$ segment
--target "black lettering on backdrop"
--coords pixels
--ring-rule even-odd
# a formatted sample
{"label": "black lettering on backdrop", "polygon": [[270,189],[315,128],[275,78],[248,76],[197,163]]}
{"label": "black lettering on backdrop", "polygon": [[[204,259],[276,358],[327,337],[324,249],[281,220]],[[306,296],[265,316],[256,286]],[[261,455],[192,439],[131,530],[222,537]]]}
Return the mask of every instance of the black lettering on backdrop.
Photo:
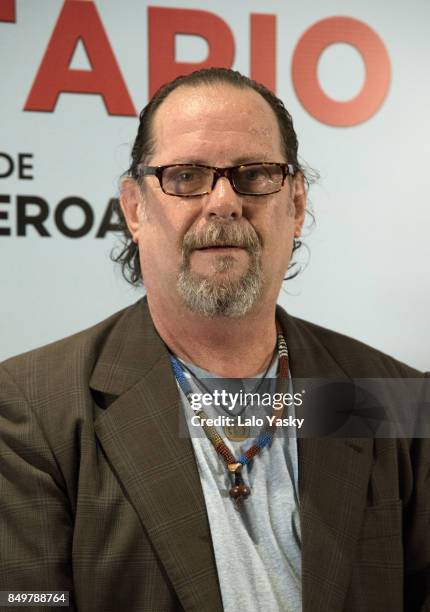
{"label": "black lettering on backdrop", "polygon": [[34,179],[33,175],[26,174],[25,171],[33,169],[33,165],[29,163],[25,163],[27,157],[33,159],[33,154],[29,153],[18,153],[18,173],[19,179],[30,180]]}
{"label": "black lettering on backdrop", "polygon": [[[0,195],[0,204],[10,204],[16,196],[16,234],[12,234],[10,214],[10,206],[5,210],[0,209],[0,237],[13,235],[24,237],[28,235],[28,226],[32,226],[38,235],[42,237],[52,237],[51,230],[48,230],[51,214],[56,228],[63,235],[72,238],[78,238],[86,236],[94,226],[96,214],[93,207],[84,199],[77,196],[70,196],[62,199],[57,206],[50,206],[45,198],[34,195],[19,195],[15,196],[10,195]],[[113,208],[118,202],[118,198],[110,198],[104,211],[94,238],[104,238],[109,232],[120,232],[121,226]],[[76,228],[70,226],[66,219],[67,213],[73,207],[77,207],[83,214],[84,218],[80,227]],[[9,222],[2,225],[1,220],[9,220]]]}
{"label": "black lettering on backdrop", "polygon": [[[0,227],[0,235],[10,236],[11,232],[10,228],[6,227]],[[6,195],[0,195],[0,203],[4,203],[9,204],[10,202],[10,196]],[[4,211],[0,211],[0,219],[8,219],[8,211],[6,210],[2,210]]]}
{"label": "black lettering on backdrop", "polygon": [[[90,205],[84,199],[74,196],[63,199],[60,203],[59,203],[55,211],[55,215],[54,216],[57,227],[62,234],[71,238],[78,238],[87,234],[92,228],[94,221],[94,214]],[[83,211],[85,219],[83,224],[80,228],[72,229],[67,226],[64,221],[64,215],[66,210],[72,206],[77,206]]]}
{"label": "black lettering on backdrop", "polygon": [[[7,178],[12,175],[12,174],[14,170],[14,163],[13,158],[6,153],[2,152],[0,152],[0,178]],[[2,171],[3,161],[4,160],[5,160],[8,166],[6,171]]]}
{"label": "black lettering on backdrop", "polygon": [[104,238],[108,232],[115,232],[120,231],[121,228],[120,223],[111,221],[114,214],[114,205],[118,203],[118,198],[111,198],[109,201],[104,214],[98,230],[96,234],[96,238]]}
{"label": "black lettering on backdrop", "polygon": [[[26,236],[26,229],[27,225],[33,225],[41,237],[49,237],[50,235],[44,225],[45,222],[49,214],[49,206],[45,200],[37,196],[17,196],[17,236]],[[39,212],[34,215],[30,215],[27,210],[28,205],[39,206]]]}
{"label": "black lettering on backdrop", "polygon": [[[17,169],[18,178],[22,180],[31,180],[35,177],[30,172],[34,168],[30,161],[35,156],[31,153],[18,153],[17,158],[17,162],[15,163],[12,156],[4,152],[0,152],[0,178],[8,178],[14,173],[16,164]],[[4,160],[6,163],[6,169],[2,170]]]}

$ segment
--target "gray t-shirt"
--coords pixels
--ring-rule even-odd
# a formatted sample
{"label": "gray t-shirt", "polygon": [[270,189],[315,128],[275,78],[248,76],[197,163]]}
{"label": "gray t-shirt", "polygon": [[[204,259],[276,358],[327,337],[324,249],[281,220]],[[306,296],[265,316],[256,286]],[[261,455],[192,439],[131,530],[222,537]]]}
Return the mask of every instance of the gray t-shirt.
{"label": "gray t-shirt", "polygon": [[[301,581],[301,543],[299,513],[297,442],[295,438],[276,434],[270,447],[266,447],[242,472],[244,482],[251,487],[251,495],[237,508],[229,493],[232,483],[232,478],[225,465],[200,427],[190,424],[193,412],[188,401],[180,389],[183,406],[191,437],[202,485],[211,532],[224,610],[228,612],[278,611],[289,612],[302,611]],[[230,389],[252,391],[258,377],[248,381],[239,379],[225,383],[221,378],[191,364],[184,364],[186,377],[194,392],[201,392],[208,388],[209,383],[220,380],[220,389],[228,384]],[[253,438],[240,442],[234,442],[227,439],[221,427],[217,430],[236,458],[252,445]],[[278,358],[276,354],[266,374],[265,389],[275,392]],[[224,412],[225,408],[212,406],[204,409],[208,418]]]}

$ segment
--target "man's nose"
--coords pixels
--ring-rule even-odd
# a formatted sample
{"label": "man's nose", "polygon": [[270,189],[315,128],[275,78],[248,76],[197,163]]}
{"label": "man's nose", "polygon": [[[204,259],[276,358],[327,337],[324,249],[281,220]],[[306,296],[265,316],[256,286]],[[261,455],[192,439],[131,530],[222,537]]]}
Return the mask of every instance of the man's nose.
{"label": "man's nose", "polygon": [[210,219],[214,219],[216,217],[224,219],[239,219],[242,215],[242,197],[234,191],[229,179],[225,176],[219,176],[211,193],[206,196],[207,200],[204,207],[205,216]]}

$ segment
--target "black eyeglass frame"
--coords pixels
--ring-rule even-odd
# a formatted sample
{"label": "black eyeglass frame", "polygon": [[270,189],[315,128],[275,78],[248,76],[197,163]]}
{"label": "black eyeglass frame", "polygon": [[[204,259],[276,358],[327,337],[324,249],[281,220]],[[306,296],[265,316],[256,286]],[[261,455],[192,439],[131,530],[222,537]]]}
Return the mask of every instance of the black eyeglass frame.
{"label": "black eyeglass frame", "polygon": [[[216,183],[219,178],[224,177],[228,179],[233,190],[240,195],[255,196],[261,196],[270,195],[279,192],[284,185],[286,176],[295,176],[296,169],[293,164],[274,162],[252,162],[235,166],[219,168],[201,164],[185,163],[171,164],[159,166],[146,166],[140,163],[137,168],[137,177],[152,176],[156,176],[163,192],[167,195],[184,198],[199,197],[211,193],[215,187]],[[200,194],[176,194],[168,192],[163,188],[162,179],[163,173],[165,169],[172,167],[195,167],[208,169],[214,171],[212,186],[210,190]],[[282,182],[279,189],[266,193],[252,193],[240,191],[234,183],[232,174],[234,170],[257,165],[258,166],[277,166],[281,168],[283,173]]]}

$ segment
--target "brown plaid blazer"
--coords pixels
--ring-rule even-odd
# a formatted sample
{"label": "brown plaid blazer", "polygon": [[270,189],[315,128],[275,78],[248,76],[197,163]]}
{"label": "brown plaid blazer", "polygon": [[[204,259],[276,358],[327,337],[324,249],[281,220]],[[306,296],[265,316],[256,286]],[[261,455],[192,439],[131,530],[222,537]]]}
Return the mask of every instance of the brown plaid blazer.
{"label": "brown plaid blazer", "polygon": [[[179,397],[165,347],[153,325],[145,298],[90,329],[50,345],[6,361],[0,368],[0,590],[70,590],[73,610],[81,612],[164,612],[178,610],[209,612],[223,610],[204,500],[190,440],[178,436]],[[412,612],[430,609],[430,449],[428,440],[358,439],[319,439],[299,439],[299,481],[301,498],[303,610],[307,612]],[[356,341],[289,316],[279,308],[278,316],[287,333],[293,377],[418,377],[420,373]]]}

